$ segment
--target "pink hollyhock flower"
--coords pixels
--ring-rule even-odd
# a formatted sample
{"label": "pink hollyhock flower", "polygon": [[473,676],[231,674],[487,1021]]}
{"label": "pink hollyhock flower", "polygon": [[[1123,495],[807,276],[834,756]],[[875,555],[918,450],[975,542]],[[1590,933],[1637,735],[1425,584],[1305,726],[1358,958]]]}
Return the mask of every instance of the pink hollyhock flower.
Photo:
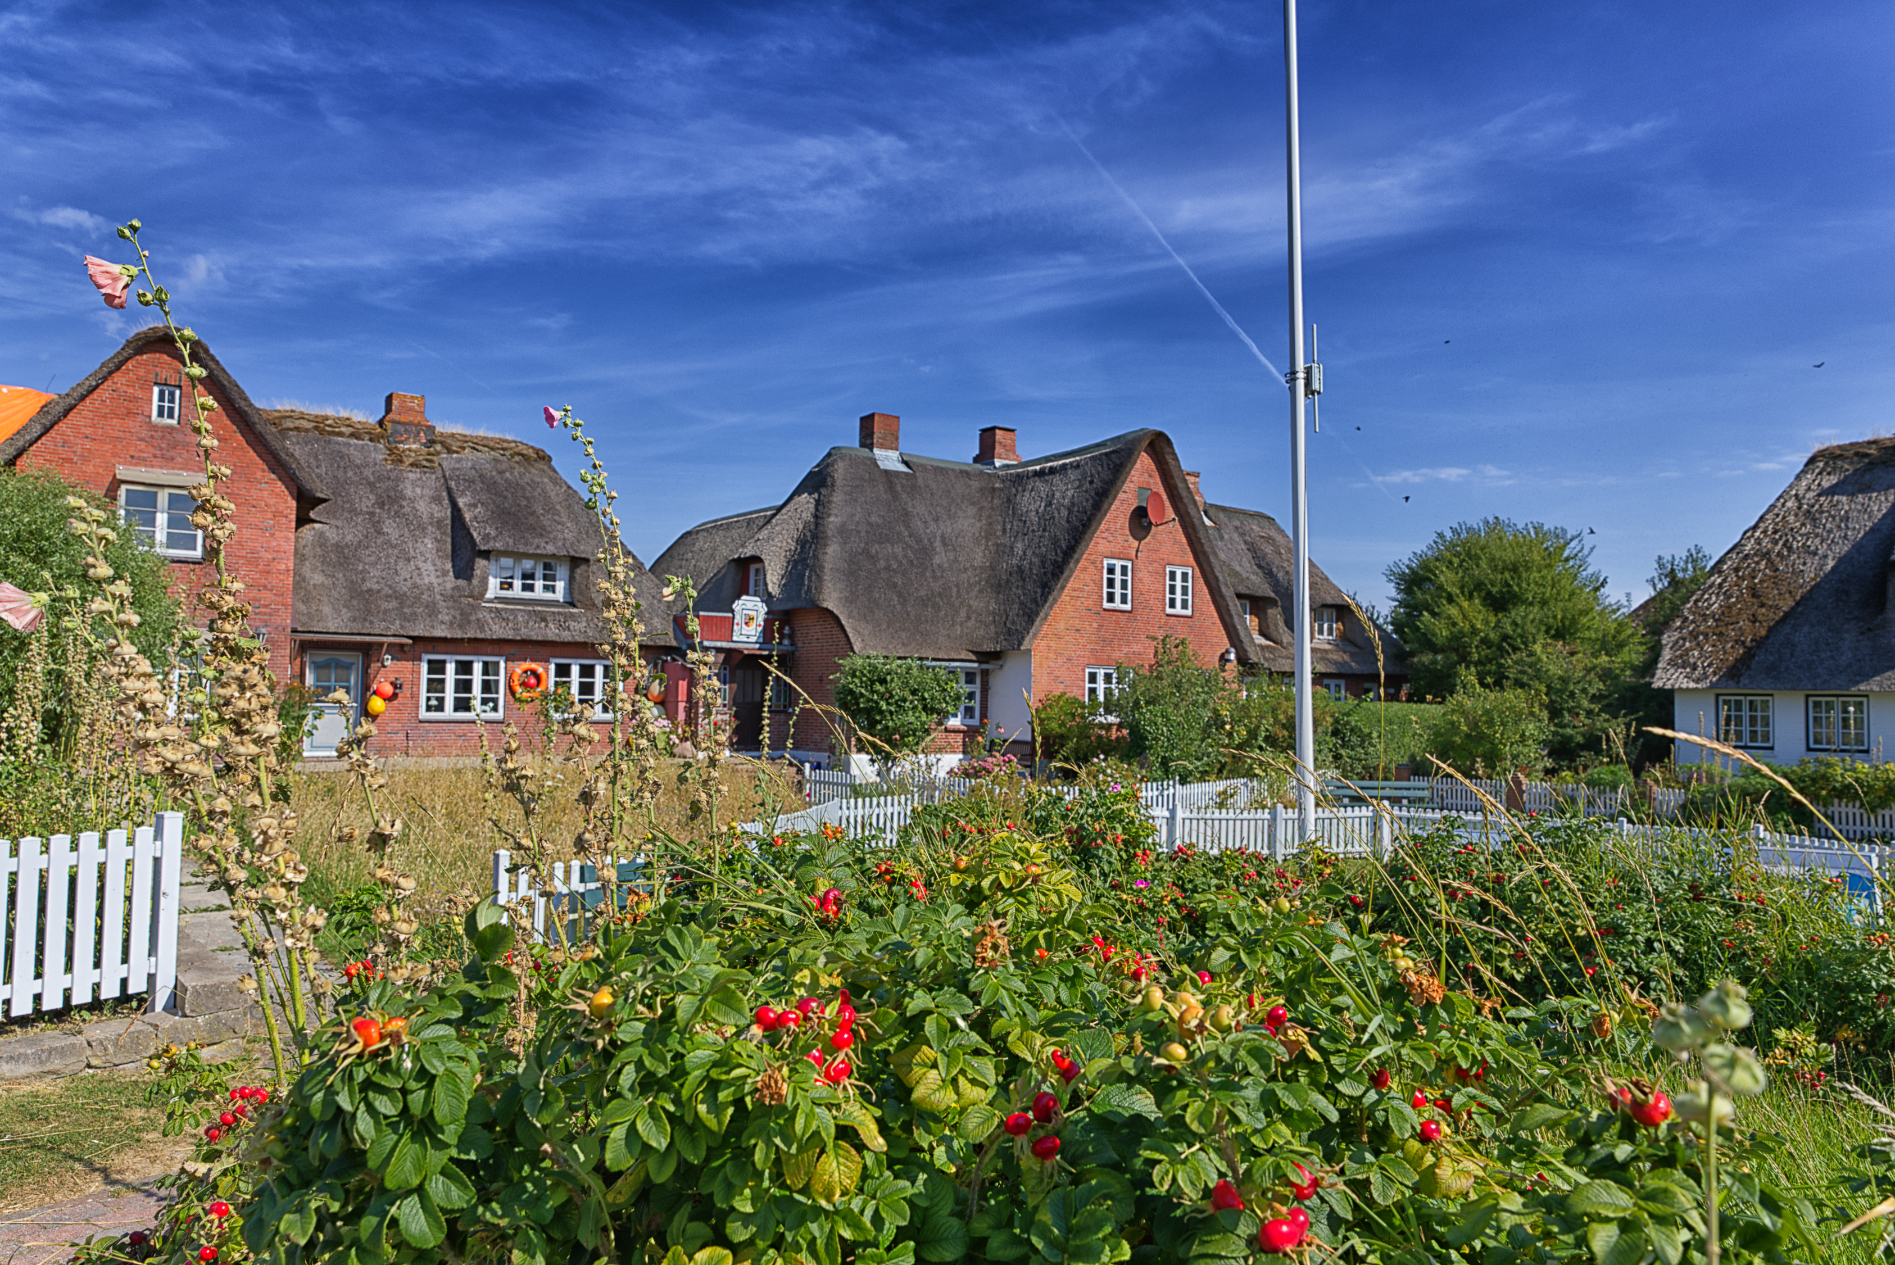
{"label": "pink hollyhock flower", "polygon": [[18,631],[28,633],[34,631],[44,618],[45,611],[33,595],[5,582],[0,582],[0,617]]}
{"label": "pink hollyhock flower", "polygon": [[543,411],[544,418],[549,428],[557,428],[559,421],[559,413],[550,406],[544,406]]}
{"label": "pink hollyhock flower", "polygon": [[127,304],[126,294],[131,280],[121,269],[119,265],[88,255],[84,261],[91,281],[101,291],[105,305],[117,309],[124,309]]}

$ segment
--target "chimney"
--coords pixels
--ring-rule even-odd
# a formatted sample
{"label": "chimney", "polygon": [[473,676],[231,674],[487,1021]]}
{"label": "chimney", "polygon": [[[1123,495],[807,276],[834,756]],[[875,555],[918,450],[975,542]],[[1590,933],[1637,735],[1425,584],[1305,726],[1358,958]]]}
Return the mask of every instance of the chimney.
{"label": "chimney", "polygon": [[425,416],[425,396],[398,392],[386,395],[384,416],[378,424],[383,428],[390,444],[410,444],[429,445],[435,429]]}
{"label": "chimney", "polygon": [[1190,491],[1201,512],[1204,506],[1204,499],[1200,486],[1201,471],[1184,471],[1184,476]]}
{"label": "chimney", "polygon": [[974,459],[975,463],[994,467],[1016,464],[1020,461],[1016,446],[1017,431],[1011,427],[991,426],[978,431],[978,451]]}
{"label": "chimney", "polygon": [[867,449],[894,452],[899,450],[900,417],[896,415],[875,412],[860,417],[859,446]]}

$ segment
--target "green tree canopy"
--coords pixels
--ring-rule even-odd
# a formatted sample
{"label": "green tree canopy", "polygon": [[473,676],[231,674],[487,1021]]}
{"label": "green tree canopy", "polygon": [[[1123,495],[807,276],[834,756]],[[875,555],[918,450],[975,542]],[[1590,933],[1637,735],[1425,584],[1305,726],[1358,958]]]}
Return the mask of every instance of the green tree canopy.
{"label": "green tree canopy", "polygon": [[1546,754],[1557,764],[1581,763],[1612,754],[1608,746],[1624,725],[1620,694],[1637,671],[1644,645],[1638,625],[1603,595],[1607,578],[1590,567],[1590,553],[1579,531],[1492,518],[1439,532],[1429,545],[1387,571],[1396,595],[1390,626],[1407,647],[1412,685],[1422,694],[1448,698],[1465,687],[1528,691],[1544,698]]}
{"label": "green tree canopy", "polygon": [[[36,637],[52,638],[57,644],[41,650],[45,671],[30,682],[44,707],[44,739],[55,744],[70,736],[66,731],[76,720],[73,691],[79,683],[66,678],[84,663],[66,643],[84,635],[89,619],[85,603],[98,587],[86,574],[87,547],[68,528],[74,513],[67,500],[75,495],[96,506],[107,507],[103,499],[48,472],[0,469],[0,579],[26,591],[53,594],[52,606]],[[162,671],[170,663],[172,642],[180,621],[180,604],[168,594],[169,566],[161,557],[137,543],[132,532],[123,528],[103,560],[132,587],[131,605],[141,621],[132,636],[144,654]],[[31,639],[0,623],[0,705],[10,709],[22,680]]]}
{"label": "green tree canopy", "polygon": [[853,654],[841,660],[835,679],[835,702],[859,732],[876,744],[898,754],[917,753],[945,719],[959,710],[964,696],[961,686],[947,670],[913,659],[871,654]]}

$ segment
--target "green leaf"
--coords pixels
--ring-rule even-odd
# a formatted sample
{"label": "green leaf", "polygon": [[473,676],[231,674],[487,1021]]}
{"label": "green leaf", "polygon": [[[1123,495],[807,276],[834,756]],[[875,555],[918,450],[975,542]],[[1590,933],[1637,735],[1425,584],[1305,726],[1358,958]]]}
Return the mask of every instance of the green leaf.
{"label": "green leaf", "polygon": [[1067,1057],[1084,1062],[1115,1057],[1116,1052],[1111,1034],[1101,1028],[1094,1027],[1084,1029],[1068,1038],[1069,1043],[1064,1051]]}
{"label": "green leaf", "polygon": [[1469,1208],[1459,1223],[1447,1231],[1445,1236],[1450,1245],[1458,1248],[1464,1247],[1480,1238],[1484,1234],[1498,1212],[1497,1204],[1489,1199],[1484,1199]]}
{"label": "green leaf", "polygon": [[475,1192],[467,1177],[456,1167],[448,1164],[426,1179],[423,1188],[439,1208],[452,1210],[468,1206],[474,1202]]}
{"label": "green leaf", "polygon": [[1161,1119],[1162,1115],[1151,1093],[1143,1087],[1116,1082],[1102,1089],[1091,1101],[1091,1109],[1108,1119],[1118,1122],[1133,1116],[1141,1116],[1155,1120]]}
{"label": "green leaf", "polygon": [[968,1141],[980,1141],[992,1133],[1003,1122],[1000,1113],[990,1105],[984,1103],[968,1108],[956,1126],[956,1131],[960,1137]]}
{"label": "green leaf", "polygon": [[859,1101],[851,1099],[832,1109],[832,1115],[839,1121],[855,1128],[864,1145],[871,1151],[880,1153],[887,1151],[887,1144],[880,1132],[878,1122],[874,1114]]}
{"label": "green leaf", "polygon": [[934,1215],[926,1219],[917,1230],[916,1250],[921,1259],[932,1262],[951,1262],[961,1260],[967,1253],[968,1238],[965,1226],[959,1219],[949,1215]]}
{"label": "green leaf", "polygon": [[1636,1207],[1632,1193],[1613,1182],[1602,1180],[1591,1180],[1580,1185],[1569,1194],[1566,1201],[1567,1209],[1576,1215],[1594,1219],[1620,1217],[1632,1213]]}
{"label": "green leaf", "polygon": [[465,1119],[472,1086],[464,1065],[456,1063],[435,1078],[430,1102],[430,1112],[437,1123],[445,1127],[456,1125]]}
{"label": "green leaf", "polygon": [[987,1260],[1000,1261],[1009,1261],[1021,1259],[1029,1255],[1032,1249],[1027,1240],[1011,1230],[1003,1229],[995,1232],[985,1240],[983,1255]]}
{"label": "green leaf", "polygon": [[1665,1265],[1680,1265],[1684,1255],[1685,1239],[1681,1228],[1670,1223],[1655,1222],[1648,1225],[1646,1231],[1660,1261]]}
{"label": "green leaf", "polygon": [[732,1265],[734,1258],[732,1253],[726,1248],[715,1246],[709,1246],[699,1250],[691,1257],[690,1265]]}
{"label": "green leaf", "polygon": [[1660,1216],[1673,1216],[1687,1212],[1698,1204],[1698,1193],[1694,1190],[1688,1190],[1673,1182],[1654,1175],[1647,1178],[1638,1195],[1638,1205],[1648,1212]]}
{"label": "green leaf", "polygon": [[404,1134],[399,1139],[382,1174],[384,1184],[388,1189],[397,1191],[411,1188],[419,1184],[425,1172],[427,1153],[426,1147],[412,1135]]}
{"label": "green leaf", "polygon": [[1514,1131],[1522,1133],[1534,1132],[1562,1122],[1569,1117],[1571,1113],[1561,1108],[1542,1103],[1530,1106],[1512,1118],[1510,1125]]}
{"label": "green leaf", "polygon": [[671,1140],[671,1128],[667,1115],[649,1104],[634,1117],[635,1126],[641,1138],[654,1149],[662,1151],[669,1147]]}
{"label": "green leaf", "polygon": [[397,1205],[397,1214],[402,1236],[412,1246],[418,1249],[428,1249],[439,1245],[446,1236],[446,1225],[441,1213],[424,1191],[417,1191],[403,1198]]}
{"label": "green leaf", "polygon": [[834,1204],[855,1190],[862,1174],[863,1162],[859,1154],[847,1144],[837,1140],[830,1149],[818,1159],[810,1179],[810,1193],[824,1204]]}
{"label": "green leaf", "polygon": [[788,1154],[783,1157],[783,1165],[786,1185],[792,1190],[800,1190],[809,1183],[821,1154],[820,1148],[812,1148],[801,1152]]}

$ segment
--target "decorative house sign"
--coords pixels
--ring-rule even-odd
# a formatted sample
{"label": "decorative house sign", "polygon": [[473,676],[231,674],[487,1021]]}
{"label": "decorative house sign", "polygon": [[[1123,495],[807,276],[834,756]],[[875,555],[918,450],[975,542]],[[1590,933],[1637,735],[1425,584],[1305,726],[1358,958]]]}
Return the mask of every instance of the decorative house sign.
{"label": "decorative house sign", "polygon": [[731,637],[734,642],[756,644],[761,642],[764,628],[766,607],[763,602],[755,597],[746,595],[735,599],[732,608],[732,628]]}

